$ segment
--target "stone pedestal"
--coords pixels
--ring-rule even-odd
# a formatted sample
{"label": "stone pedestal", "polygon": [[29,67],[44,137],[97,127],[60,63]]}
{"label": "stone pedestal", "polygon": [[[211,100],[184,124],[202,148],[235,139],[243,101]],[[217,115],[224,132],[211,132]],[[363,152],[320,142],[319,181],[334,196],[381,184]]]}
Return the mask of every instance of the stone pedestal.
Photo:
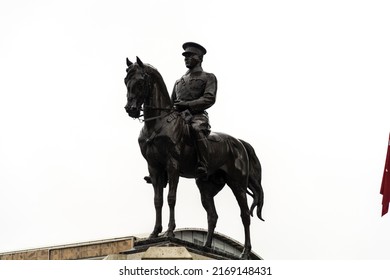
{"label": "stone pedestal", "polygon": [[187,260],[192,260],[193,258],[192,256],[185,247],[178,247],[174,246],[176,247],[151,247],[146,250],[141,259],[144,260],[154,260],[159,259],[174,260],[178,259]]}

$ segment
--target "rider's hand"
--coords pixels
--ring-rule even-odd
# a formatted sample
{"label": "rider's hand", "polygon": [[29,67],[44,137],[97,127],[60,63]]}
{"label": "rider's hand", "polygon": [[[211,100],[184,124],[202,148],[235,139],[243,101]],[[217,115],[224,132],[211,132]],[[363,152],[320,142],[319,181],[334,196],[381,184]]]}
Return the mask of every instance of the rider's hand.
{"label": "rider's hand", "polygon": [[178,110],[181,111],[185,110],[189,108],[188,102],[182,101],[174,103],[174,107]]}

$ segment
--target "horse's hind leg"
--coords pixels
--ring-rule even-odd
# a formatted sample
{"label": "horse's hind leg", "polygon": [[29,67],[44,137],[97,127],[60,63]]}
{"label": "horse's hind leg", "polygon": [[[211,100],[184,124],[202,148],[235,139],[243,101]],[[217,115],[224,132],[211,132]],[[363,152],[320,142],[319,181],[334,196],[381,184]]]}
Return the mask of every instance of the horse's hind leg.
{"label": "horse's hind leg", "polygon": [[203,206],[207,213],[208,229],[206,240],[204,244],[205,247],[211,247],[212,241],[213,236],[216,225],[218,218],[217,212],[215,206],[214,200],[214,196],[221,190],[223,186],[219,186],[209,181],[205,181],[200,179],[196,181],[196,182],[201,194],[201,201]]}
{"label": "horse's hind leg", "polygon": [[244,228],[245,240],[244,245],[244,249],[240,256],[241,259],[249,259],[249,257],[251,249],[250,232],[250,211],[248,206],[246,194],[245,189],[241,188],[235,188],[231,186],[231,188],[235,196],[240,208],[241,213],[241,217]]}

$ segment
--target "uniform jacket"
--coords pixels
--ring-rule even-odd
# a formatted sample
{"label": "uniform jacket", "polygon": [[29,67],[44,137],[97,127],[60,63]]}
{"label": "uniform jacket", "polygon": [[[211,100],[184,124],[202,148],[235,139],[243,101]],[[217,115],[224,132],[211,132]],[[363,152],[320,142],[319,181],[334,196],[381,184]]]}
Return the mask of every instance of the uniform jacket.
{"label": "uniform jacket", "polygon": [[203,71],[202,67],[198,66],[190,70],[175,83],[173,91],[171,98],[173,102],[183,101],[187,102],[191,112],[195,114],[201,113],[210,107],[215,103],[217,90],[217,80],[214,74],[205,72]]}

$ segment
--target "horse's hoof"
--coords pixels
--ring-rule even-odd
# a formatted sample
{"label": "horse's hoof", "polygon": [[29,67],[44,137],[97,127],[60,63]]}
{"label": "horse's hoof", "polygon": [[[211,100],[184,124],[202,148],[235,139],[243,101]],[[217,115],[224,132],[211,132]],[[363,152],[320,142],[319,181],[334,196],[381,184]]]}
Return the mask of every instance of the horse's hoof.
{"label": "horse's hoof", "polygon": [[161,233],[162,229],[157,229],[153,230],[153,232],[149,235],[149,239],[156,238],[160,235],[158,234]]}
{"label": "horse's hoof", "polygon": [[174,232],[172,231],[168,231],[170,230],[166,231],[164,235],[165,237],[174,238],[175,236]]}
{"label": "horse's hoof", "polygon": [[239,259],[244,260],[249,260],[250,259],[249,254],[249,252],[244,252],[246,251],[242,252],[239,258]]}

